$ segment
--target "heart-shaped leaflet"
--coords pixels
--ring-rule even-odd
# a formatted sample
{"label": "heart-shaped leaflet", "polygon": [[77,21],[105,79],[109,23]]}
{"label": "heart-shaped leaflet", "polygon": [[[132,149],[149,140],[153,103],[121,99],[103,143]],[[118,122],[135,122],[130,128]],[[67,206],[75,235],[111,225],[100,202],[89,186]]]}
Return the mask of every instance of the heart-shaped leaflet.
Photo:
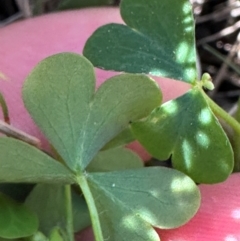
{"label": "heart-shaped leaflet", "polygon": [[119,24],[108,24],[96,30],[86,43],[83,53],[93,64],[93,65],[104,69],[134,73],[145,73],[159,76],[163,76],[190,83],[194,82],[197,76],[194,31],[194,22],[192,14],[192,7],[189,0],[169,0],[165,1],[153,0],[122,0],[120,5],[121,15],[127,25]]}
{"label": "heart-shaped leaflet", "polygon": [[202,90],[197,87],[195,87],[179,98],[170,101],[155,109],[146,120],[137,122],[132,124],[132,129],[137,138],[152,155],[161,160],[166,160],[172,155],[173,166],[177,169],[185,173],[194,179],[198,183],[214,183],[223,181],[231,174],[233,167],[233,152],[229,141],[219,122],[212,112],[202,94]]}

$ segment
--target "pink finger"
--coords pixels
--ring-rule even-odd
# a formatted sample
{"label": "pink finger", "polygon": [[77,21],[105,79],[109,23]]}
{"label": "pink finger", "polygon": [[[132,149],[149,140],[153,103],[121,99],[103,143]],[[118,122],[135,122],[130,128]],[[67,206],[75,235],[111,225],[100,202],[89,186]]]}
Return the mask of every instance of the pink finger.
{"label": "pink finger", "polygon": [[183,226],[179,228],[171,230],[158,230],[159,235],[160,233],[161,241],[204,241],[202,240],[211,241],[240,241],[240,197],[239,192],[240,176],[239,172],[231,175],[228,180],[222,183],[213,185],[200,185],[200,189],[202,197],[202,200],[200,209],[194,218],[190,222]]}

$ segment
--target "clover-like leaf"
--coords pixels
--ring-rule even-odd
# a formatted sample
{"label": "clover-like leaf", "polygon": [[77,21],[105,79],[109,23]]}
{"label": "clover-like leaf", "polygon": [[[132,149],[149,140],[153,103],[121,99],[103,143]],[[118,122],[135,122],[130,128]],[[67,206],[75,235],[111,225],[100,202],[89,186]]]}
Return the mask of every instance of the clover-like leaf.
{"label": "clover-like leaf", "polygon": [[146,120],[133,123],[132,128],[134,133],[143,146],[155,157],[161,160],[166,160],[172,155],[173,166],[177,169],[185,173],[199,183],[215,183],[223,181],[229,176],[233,168],[233,154],[231,146],[227,137],[216,117],[215,117],[203,96],[200,89],[196,88],[192,89],[184,95],[174,100],[169,101],[153,111],[151,115]]}
{"label": "clover-like leaf", "polygon": [[24,205],[19,203],[18,203],[5,195],[1,193],[0,194],[0,237],[10,239],[25,237],[29,236],[33,234],[37,231],[38,225],[38,220],[35,214]]}
{"label": "clover-like leaf", "polygon": [[190,83],[194,82],[197,76],[194,31],[194,23],[190,4],[189,0],[170,0],[166,1],[154,0],[122,0],[120,5],[121,13],[123,19],[127,25],[117,24],[109,24],[99,28],[88,40],[84,48],[83,54],[97,67],[110,70],[123,71],[133,73],[145,73],[160,76],[164,76]]}
{"label": "clover-like leaf", "polygon": [[129,240],[147,240],[156,241],[160,239],[152,226],[165,229],[174,228],[184,224],[196,213],[200,203],[200,194],[198,189],[194,182],[188,177],[179,171],[162,167],[149,167],[130,170],[102,173],[89,173],[87,178],[91,191],[96,198],[94,201],[98,211],[103,233],[104,240],[112,240],[116,241]]}
{"label": "clover-like leaf", "polygon": [[108,142],[126,128],[130,122],[147,116],[161,101],[161,93],[156,83],[149,78],[143,75],[139,75],[125,74],[113,77],[100,86],[95,94],[95,79],[92,65],[88,60],[79,55],[71,53],[62,53],[50,57],[42,61],[32,72],[28,77],[24,85],[23,92],[24,103],[34,120],[38,125],[65,162],[73,171],[83,171],[100,149]]}
{"label": "clover-like leaf", "polygon": [[38,149],[23,142],[18,140],[7,137],[0,137],[0,148],[1,152],[0,159],[0,182],[17,182],[15,183],[21,182],[28,183],[26,182],[35,183],[60,183],[65,184],[74,182],[74,178],[72,173],[63,165],[52,158],[48,155]]}
{"label": "clover-like leaf", "polygon": [[89,165],[87,168],[88,173],[89,172],[103,172],[121,170],[138,168],[142,168],[143,167],[143,163],[139,156],[130,150],[125,148],[116,148],[103,151],[100,151]]}

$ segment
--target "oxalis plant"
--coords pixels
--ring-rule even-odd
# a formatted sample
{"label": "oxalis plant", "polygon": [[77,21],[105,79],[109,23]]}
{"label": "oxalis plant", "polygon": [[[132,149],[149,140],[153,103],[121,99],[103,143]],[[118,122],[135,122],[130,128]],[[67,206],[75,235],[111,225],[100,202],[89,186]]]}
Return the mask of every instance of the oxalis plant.
{"label": "oxalis plant", "polygon": [[[203,88],[212,89],[213,85],[209,74],[204,74],[200,81],[197,74],[194,35],[194,25],[190,3],[185,0],[122,0],[120,7],[122,17],[127,25],[109,24],[98,29],[88,40],[84,49],[84,57],[73,53],[62,53],[49,57],[38,64],[29,75],[24,83],[22,95],[26,108],[51,145],[51,152],[43,151],[35,140],[9,126],[6,103],[1,95],[1,104],[4,114],[5,123],[0,125],[10,130],[7,135],[0,138],[0,225],[0,240],[53,241],[74,241],[74,233],[92,224],[96,241],[161,240],[153,227],[171,229],[184,224],[192,218],[199,208],[200,194],[196,183],[207,183],[211,184],[223,181],[232,173],[234,165],[238,170],[238,162],[233,157],[233,151],[227,136],[219,123],[219,118],[233,129],[236,136],[240,134],[239,123],[213,102],[205,93]],[[187,93],[178,98],[161,105],[162,95],[156,82],[143,74],[167,77],[188,83],[192,86]],[[161,161],[171,157],[173,168],[157,167],[143,167],[143,163],[137,155],[123,146],[136,139],[141,142],[151,155]],[[108,79],[96,91],[93,65],[104,69],[127,72]],[[17,197],[18,190],[25,190],[26,194],[22,202]]]}

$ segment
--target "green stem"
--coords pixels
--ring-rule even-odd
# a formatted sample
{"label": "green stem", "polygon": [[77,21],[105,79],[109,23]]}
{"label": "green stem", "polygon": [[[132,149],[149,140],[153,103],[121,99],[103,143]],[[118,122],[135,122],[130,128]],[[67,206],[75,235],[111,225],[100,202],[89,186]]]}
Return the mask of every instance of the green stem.
{"label": "green stem", "polygon": [[240,123],[234,118],[230,115],[224,110],[220,107],[203,91],[204,96],[208,103],[210,107],[216,116],[221,118],[223,120],[233,129],[234,133],[232,144],[232,145],[234,152],[234,167],[233,171],[235,172],[239,172],[240,170]]}
{"label": "green stem", "polygon": [[219,106],[203,91],[202,91],[206,100],[208,103],[211,109],[217,117],[219,117],[225,121],[239,136],[240,134],[240,123],[237,121],[235,119]]}
{"label": "green stem", "polygon": [[98,213],[94,199],[94,198],[89,187],[88,183],[86,179],[86,177],[83,173],[83,175],[77,177],[77,182],[79,185],[82,191],[87,203],[90,214],[92,224],[95,238],[96,241],[104,241]]}
{"label": "green stem", "polygon": [[234,167],[233,172],[240,172],[240,135],[234,133],[233,139],[232,141],[232,145],[234,152]]}
{"label": "green stem", "polygon": [[2,109],[4,121],[9,124],[10,122],[8,109],[5,99],[2,94],[1,92],[0,94],[0,105]]}
{"label": "green stem", "polygon": [[[234,159],[235,161],[234,170],[232,171],[236,172],[240,172],[240,135],[239,135],[235,132],[234,132],[232,140],[232,144],[234,152]],[[238,108],[236,113],[234,117],[238,122],[240,119],[240,98],[238,101]]]}
{"label": "green stem", "polygon": [[71,189],[71,185],[67,185],[64,187],[65,191],[65,196],[66,218],[66,226],[67,236],[69,241],[74,241],[74,234],[73,221],[72,206]]}

